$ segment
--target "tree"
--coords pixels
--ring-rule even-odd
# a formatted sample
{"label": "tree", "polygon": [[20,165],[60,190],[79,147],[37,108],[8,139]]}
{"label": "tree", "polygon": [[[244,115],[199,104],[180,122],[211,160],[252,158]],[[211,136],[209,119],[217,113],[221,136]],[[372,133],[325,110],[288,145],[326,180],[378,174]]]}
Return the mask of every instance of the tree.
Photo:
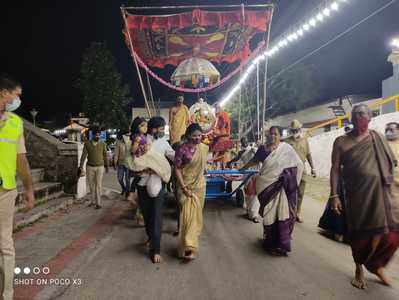
{"label": "tree", "polygon": [[271,80],[268,89],[268,104],[272,107],[271,112],[272,113],[271,117],[301,110],[315,103],[320,96],[321,87],[316,75],[316,71],[312,66],[304,64],[300,64],[295,67],[285,72],[274,80]]}
{"label": "tree", "polygon": [[97,125],[101,127],[127,129],[129,124],[129,119],[127,109],[129,101],[129,87],[122,83],[121,75],[116,68],[114,58],[104,43],[97,42],[93,42],[83,55],[80,77],[76,83],[83,97],[83,111],[93,125]]}

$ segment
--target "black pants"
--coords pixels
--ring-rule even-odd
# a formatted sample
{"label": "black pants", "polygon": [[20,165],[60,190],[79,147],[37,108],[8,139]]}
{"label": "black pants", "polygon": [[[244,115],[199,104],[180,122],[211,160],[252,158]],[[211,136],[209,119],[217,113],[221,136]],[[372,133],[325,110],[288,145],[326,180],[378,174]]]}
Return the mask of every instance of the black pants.
{"label": "black pants", "polygon": [[164,202],[165,196],[165,187],[163,186],[158,196],[153,198],[150,197],[147,192],[146,187],[137,186],[138,194],[138,201],[140,209],[143,215],[145,225],[145,229],[148,237],[150,241],[150,255],[160,254],[160,248],[162,229],[162,210]]}
{"label": "black pants", "polygon": [[130,190],[130,192],[134,193],[136,191],[137,185],[141,178],[137,176],[135,178],[133,174],[135,173],[131,173],[130,175],[133,179],[131,183]]}

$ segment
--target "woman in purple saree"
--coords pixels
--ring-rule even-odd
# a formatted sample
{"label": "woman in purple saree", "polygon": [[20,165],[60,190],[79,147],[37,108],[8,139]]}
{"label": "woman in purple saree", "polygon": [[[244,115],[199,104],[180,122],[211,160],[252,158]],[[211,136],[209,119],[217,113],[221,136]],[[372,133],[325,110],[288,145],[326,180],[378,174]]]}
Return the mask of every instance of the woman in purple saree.
{"label": "woman in purple saree", "polygon": [[297,202],[298,186],[304,167],[302,162],[294,150],[289,144],[280,141],[280,131],[278,127],[271,127],[267,139],[267,144],[260,147],[252,160],[243,168],[246,168],[261,163],[260,171],[256,178],[256,190],[260,203],[259,215],[263,217],[264,233],[264,239],[263,244],[265,249],[272,255],[285,256],[291,251],[291,238],[296,218],[296,208]]}

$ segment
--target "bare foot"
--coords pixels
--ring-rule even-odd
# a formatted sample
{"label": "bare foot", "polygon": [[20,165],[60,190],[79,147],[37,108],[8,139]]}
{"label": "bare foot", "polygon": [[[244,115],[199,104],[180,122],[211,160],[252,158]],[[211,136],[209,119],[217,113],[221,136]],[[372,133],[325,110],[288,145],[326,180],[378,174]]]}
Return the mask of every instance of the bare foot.
{"label": "bare foot", "polygon": [[385,269],[382,267],[378,269],[377,270],[374,274],[380,279],[383,284],[387,286],[391,286],[391,282],[390,281],[385,275]]}
{"label": "bare foot", "polygon": [[138,217],[136,221],[138,226],[145,226],[144,219],[140,217]]}
{"label": "bare foot", "polygon": [[363,269],[362,265],[360,265],[356,264],[356,268],[355,277],[351,282],[351,284],[355,287],[359,289],[366,289],[367,287],[365,282]]}
{"label": "bare foot", "polygon": [[161,255],[157,254],[156,254],[152,256],[152,261],[154,264],[158,264],[162,262],[162,258]]}
{"label": "bare foot", "polygon": [[303,219],[299,216],[296,217],[296,222],[301,223],[303,223]]}
{"label": "bare foot", "polygon": [[196,258],[194,252],[192,251],[187,251],[184,253],[184,257],[183,258],[188,262],[189,262],[195,259]]}
{"label": "bare foot", "polygon": [[337,242],[341,242],[341,244],[344,240],[344,239],[343,235],[335,234],[334,233],[334,238]]}

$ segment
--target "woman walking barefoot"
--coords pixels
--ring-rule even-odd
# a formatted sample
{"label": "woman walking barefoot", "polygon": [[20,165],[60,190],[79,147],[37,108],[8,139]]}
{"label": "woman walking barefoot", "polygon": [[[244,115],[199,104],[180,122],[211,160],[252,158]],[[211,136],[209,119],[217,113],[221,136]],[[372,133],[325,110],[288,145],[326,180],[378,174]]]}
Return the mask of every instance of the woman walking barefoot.
{"label": "woman walking barefoot", "polygon": [[177,149],[175,157],[175,169],[178,185],[178,190],[177,194],[181,209],[180,218],[180,224],[179,235],[180,239],[179,252],[179,256],[189,261],[195,259],[198,251],[198,239],[202,229],[203,223],[203,210],[205,199],[205,193],[206,185],[204,173],[206,167],[208,152],[209,150],[207,145],[201,143],[202,135],[201,127],[195,123],[189,126],[186,132],[187,141]]}

